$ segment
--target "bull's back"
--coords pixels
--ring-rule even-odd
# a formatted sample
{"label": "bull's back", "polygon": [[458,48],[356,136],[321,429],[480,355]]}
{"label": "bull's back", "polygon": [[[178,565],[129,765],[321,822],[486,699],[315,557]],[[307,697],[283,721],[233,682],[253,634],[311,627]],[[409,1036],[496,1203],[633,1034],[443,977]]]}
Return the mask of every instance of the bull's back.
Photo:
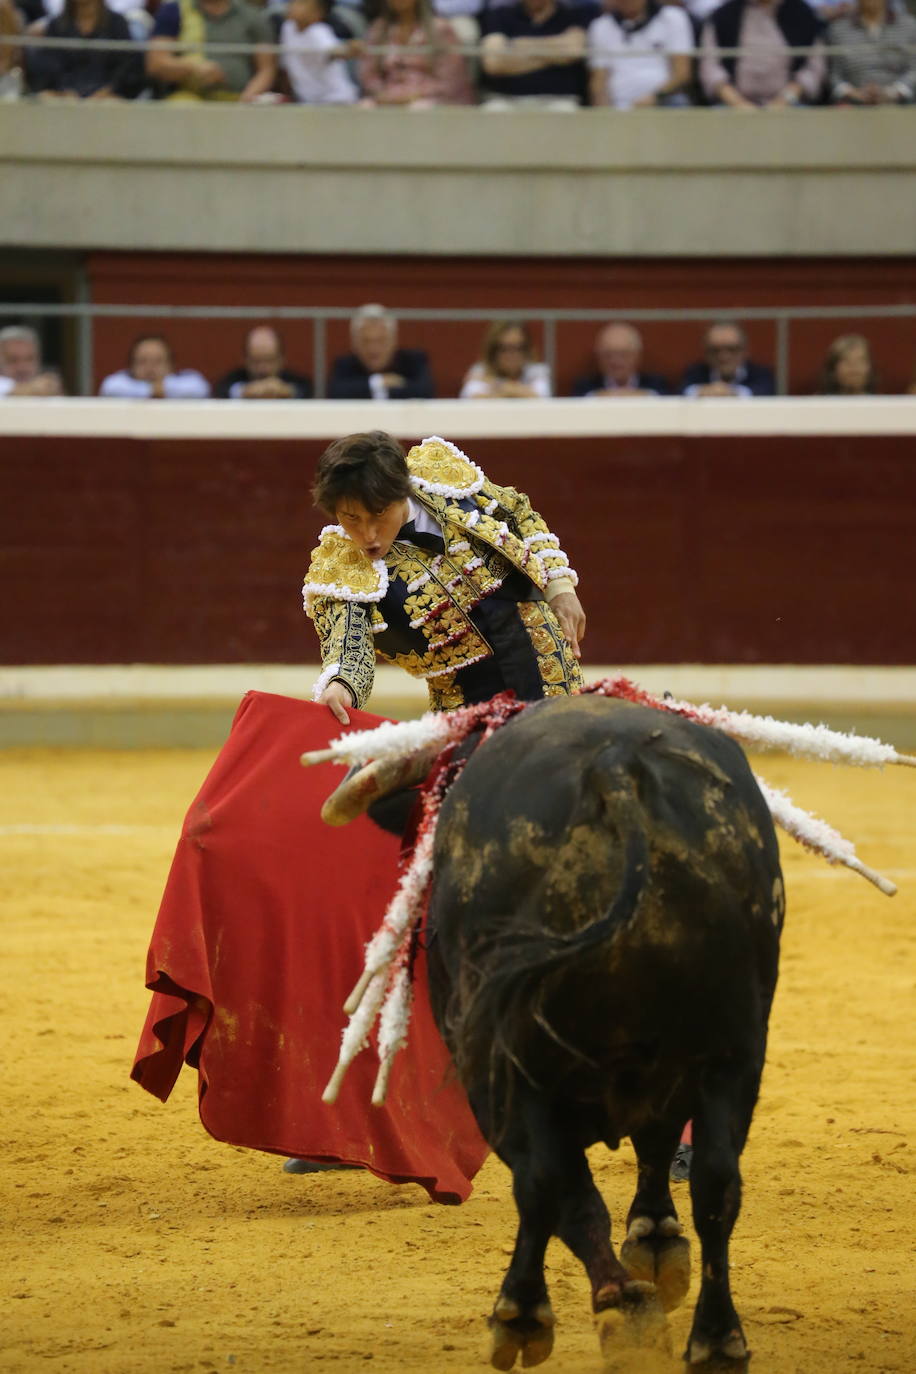
{"label": "bull's back", "polygon": [[[638,1042],[659,1033],[659,1008],[680,1008],[665,1023],[667,1035],[700,1047],[714,1033],[744,1043],[766,1017],[776,978],[782,889],[773,823],[741,749],[723,734],[659,711],[597,697],[550,700],[523,713],[476,751],[444,803],[437,839],[431,918],[446,970],[469,962],[505,972],[540,931],[572,943],[615,913],[611,928],[567,964],[574,985],[571,995],[556,959],[549,964],[550,1001],[564,1034],[576,1029],[577,1006],[596,1001],[612,1010],[619,1041]],[[619,903],[624,888],[634,893],[633,902]],[[690,1007],[681,1007],[689,983]]]}

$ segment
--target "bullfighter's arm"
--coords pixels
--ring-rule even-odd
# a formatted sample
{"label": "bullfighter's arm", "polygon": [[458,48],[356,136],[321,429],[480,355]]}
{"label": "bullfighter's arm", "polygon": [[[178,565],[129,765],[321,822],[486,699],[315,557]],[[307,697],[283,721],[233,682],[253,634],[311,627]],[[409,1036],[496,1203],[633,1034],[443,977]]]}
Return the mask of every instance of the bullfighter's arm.
{"label": "bullfighter's arm", "polygon": [[550,602],[563,593],[571,593],[578,582],[578,576],[569,565],[568,558],[540,514],[534,510],[528,497],[514,488],[501,486],[487,481],[481,495],[496,502],[506,516],[508,525],[539,555],[548,579],[545,594]]}
{"label": "bullfighter's arm", "polygon": [[375,653],[367,608],[357,602],[317,596],[311,601],[309,613],[314,622],[320,641],[323,670],[313,693],[317,701],[331,681],[340,681],[349,689],[356,707],[362,709],[366,706],[374,684]]}

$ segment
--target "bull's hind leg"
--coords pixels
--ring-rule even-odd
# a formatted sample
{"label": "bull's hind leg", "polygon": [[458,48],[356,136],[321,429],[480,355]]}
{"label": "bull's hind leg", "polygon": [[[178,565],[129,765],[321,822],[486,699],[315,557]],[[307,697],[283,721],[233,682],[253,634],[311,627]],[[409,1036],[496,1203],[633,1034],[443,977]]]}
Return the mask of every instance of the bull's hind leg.
{"label": "bull's hind leg", "polygon": [[671,1311],[682,1302],[688,1291],[690,1279],[690,1248],[678,1218],[671,1195],[669,1181],[670,1164],[681,1133],[680,1123],[657,1123],[633,1133],[633,1143],[638,1157],[638,1179],[636,1193],[627,1218],[627,1237],[621,1249],[621,1260],[633,1279],[654,1283],[664,1310]]}
{"label": "bull's hind leg", "polygon": [[563,1145],[542,1104],[520,1093],[513,1105],[512,1124],[497,1151],[513,1173],[513,1191],[520,1220],[513,1254],[489,1323],[491,1331],[491,1364],[498,1370],[510,1370],[519,1356],[524,1367],[535,1366],[548,1358],[553,1346],[554,1320],[543,1270],[547,1244],[557,1230],[565,1186]]}
{"label": "bull's hind leg", "polygon": [[666,1318],[653,1283],[632,1275],[615,1255],[611,1241],[611,1220],[605,1204],[595,1184],[584,1152],[570,1150],[566,1170],[566,1185],[557,1234],[584,1266],[592,1287],[592,1303],[603,1354],[612,1357],[620,1346],[645,1348],[654,1347],[670,1352],[670,1335]]}
{"label": "bull's hind leg", "polygon": [[716,1364],[736,1369],[744,1368],[750,1355],[730,1291],[728,1249],[730,1236],[740,1211],[741,1195],[740,1155],[746,1141],[759,1083],[759,1074],[733,1075],[720,1072],[708,1075],[701,1092],[693,1127],[694,1150],[690,1181],[694,1222],[702,1249],[702,1282],[685,1358],[691,1365]]}

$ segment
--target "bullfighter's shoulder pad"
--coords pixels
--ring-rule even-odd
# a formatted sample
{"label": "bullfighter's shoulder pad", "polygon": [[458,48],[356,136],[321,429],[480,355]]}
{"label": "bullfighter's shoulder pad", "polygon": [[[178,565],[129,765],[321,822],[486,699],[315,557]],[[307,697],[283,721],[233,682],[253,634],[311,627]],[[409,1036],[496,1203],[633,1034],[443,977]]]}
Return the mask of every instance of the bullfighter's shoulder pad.
{"label": "bullfighter's shoulder pad", "polygon": [[485,480],[483,471],[453,443],[434,434],[410,449],[407,455],[407,463],[414,484],[423,491],[430,494],[453,498],[459,498],[472,495],[480,490]]}
{"label": "bullfighter's shoulder pad", "polygon": [[388,588],[388,574],[383,560],[371,560],[346,534],[340,526],[330,525],[322,529],[318,546],[313,550],[303,589],[306,606],[316,597],[329,597],[333,599],[368,603],[380,601]]}

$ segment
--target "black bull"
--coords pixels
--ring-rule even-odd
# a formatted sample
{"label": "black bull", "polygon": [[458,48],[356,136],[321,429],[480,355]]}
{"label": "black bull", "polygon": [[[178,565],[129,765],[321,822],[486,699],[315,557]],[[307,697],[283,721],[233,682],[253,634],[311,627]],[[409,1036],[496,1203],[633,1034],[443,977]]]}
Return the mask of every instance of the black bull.
{"label": "black bull", "polygon": [[[770,815],[739,746],[721,733],[657,711],[595,696],[544,701],[513,719],[472,756],[445,800],[437,831],[430,911],[430,987],[434,1012],[484,1135],[512,1171],[519,1223],[514,1252],[492,1315],[492,1364],[499,1369],[546,1360],[553,1345],[553,1320],[543,1270],[549,1238],[557,1235],[584,1264],[603,1348],[669,1343],[666,1312],[687,1295],[690,1253],[670,1195],[669,1168],[686,1122],[694,1122],[690,1198],[702,1252],[702,1281],[685,1359],[741,1367],[749,1354],[728,1285],[728,1243],[740,1206],[739,1158],[746,1141],[763,1068],[784,904],[777,846]],[[614,1148],[630,1136],[638,1158],[638,1181],[619,1260],[612,1246],[609,1214],[591,1176],[585,1150],[598,1141]]]}

